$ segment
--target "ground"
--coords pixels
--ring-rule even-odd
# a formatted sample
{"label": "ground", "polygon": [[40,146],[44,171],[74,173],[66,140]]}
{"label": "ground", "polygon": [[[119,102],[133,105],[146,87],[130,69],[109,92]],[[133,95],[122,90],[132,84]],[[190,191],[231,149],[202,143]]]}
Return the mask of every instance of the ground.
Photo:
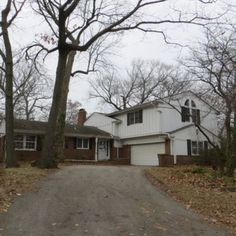
{"label": "ground", "polygon": [[236,180],[232,178],[222,177],[210,167],[188,166],[179,166],[172,168],[150,168],[145,170],[147,176],[153,184],[169,193],[172,197],[185,203],[186,207],[192,209],[208,218],[208,220],[218,223],[222,223],[233,229],[236,234]]}
{"label": "ground", "polygon": [[209,225],[203,218],[188,210],[152,185],[145,177],[143,168],[126,166],[70,166],[63,169],[52,174],[47,177],[47,181],[42,181],[37,192],[31,192],[19,197],[11,207],[8,212],[0,215],[0,235],[7,236],[22,236],[28,235],[39,236],[90,235],[102,236],[119,235],[123,236],[134,235],[146,235],[150,236],[163,235],[215,235],[230,235],[229,231],[225,228],[214,225]]}
{"label": "ground", "polygon": [[0,213],[2,212],[6,212],[11,204],[11,203],[15,197],[20,196],[25,192],[31,190],[35,187],[37,182],[46,176],[50,173],[55,171],[49,170],[44,170],[36,168],[32,168],[30,164],[31,163],[20,163],[20,167],[18,168],[4,168],[4,167],[0,165]]}

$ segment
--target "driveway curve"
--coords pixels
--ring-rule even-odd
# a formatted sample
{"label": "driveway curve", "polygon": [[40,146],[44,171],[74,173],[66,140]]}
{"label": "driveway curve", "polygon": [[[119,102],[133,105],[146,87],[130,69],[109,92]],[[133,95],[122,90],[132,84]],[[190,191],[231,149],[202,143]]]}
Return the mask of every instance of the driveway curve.
{"label": "driveway curve", "polygon": [[153,187],[145,177],[143,173],[143,168],[133,167],[101,166],[73,166],[69,167],[65,167],[61,170],[49,176],[46,181],[41,182],[39,190],[35,192],[28,193],[16,200],[7,213],[0,215],[0,235],[5,236],[101,236],[129,236],[134,235],[141,236],[174,235],[179,236],[204,235],[221,236],[230,234],[227,230],[213,225],[209,225],[203,218],[192,212],[187,210],[180,204],[173,200],[164,193]]}

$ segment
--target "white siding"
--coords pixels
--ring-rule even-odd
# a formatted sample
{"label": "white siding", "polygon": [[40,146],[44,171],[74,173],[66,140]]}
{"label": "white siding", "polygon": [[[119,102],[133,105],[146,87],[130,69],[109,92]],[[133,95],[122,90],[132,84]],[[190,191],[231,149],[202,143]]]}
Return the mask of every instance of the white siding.
{"label": "white siding", "polygon": [[115,125],[113,121],[115,121],[115,119],[113,119],[102,114],[98,113],[94,113],[85,121],[84,125],[90,126],[94,126],[104,131],[112,134],[113,135],[117,135],[117,133],[115,133],[115,129],[112,127]]}
{"label": "white siding", "polygon": [[180,100],[170,103],[178,110],[176,110],[169,105],[168,104],[159,106],[159,110],[161,111],[161,119],[162,125],[161,125],[163,133],[164,132],[169,132],[191,124],[193,123],[191,122],[182,122],[181,118],[181,114],[177,111],[180,111],[182,106],[187,99],[189,99],[193,100],[196,104],[196,109],[200,109],[200,113],[201,125],[209,130],[214,133],[217,134],[217,118],[216,113],[214,110],[210,109],[210,107],[198,98],[193,95],[194,94],[189,94],[189,95],[179,99]]}
{"label": "white siding", "polygon": [[141,123],[133,124],[128,126],[127,123],[127,113],[121,114],[122,115],[117,115],[116,118],[122,121],[118,126],[118,135],[121,139],[135,137],[149,135],[156,134],[160,132],[160,117],[159,119],[160,114],[157,109],[158,108],[152,107],[147,108],[143,109],[143,122]]}
{"label": "white siding", "polygon": [[[189,139],[195,141],[207,141],[206,137],[201,134],[199,130],[198,134],[196,133],[196,129],[193,125],[192,127],[187,128],[179,131],[173,134],[173,155],[187,155],[187,139]],[[206,131],[204,131],[213,142],[217,143],[218,141],[216,137],[210,133]]]}
{"label": "white siding", "polygon": [[164,143],[165,141],[165,139],[160,137],[155,136],[153,137],[146,137],[138,138],[123,140],[123,145],[128,145],[143,144],[161,143]]}

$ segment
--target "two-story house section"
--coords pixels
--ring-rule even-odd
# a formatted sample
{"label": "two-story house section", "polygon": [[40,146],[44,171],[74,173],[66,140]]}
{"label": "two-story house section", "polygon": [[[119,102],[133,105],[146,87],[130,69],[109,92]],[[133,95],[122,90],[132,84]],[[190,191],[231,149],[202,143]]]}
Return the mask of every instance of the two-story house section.
{"label": "two-story house section", "polygon": [[[216,111],[203,100],[189,91],[172,98],[167,98],[164,100],[157,100],[108,114],[98,113],[94,113],[86,120],[85,125],[95,126],[100,129],[112,134],[114,139],[113,147],[117,149],[117,158],[122,157],[121,155],[128,155],[127,157],[131,158],[131,164],[138,165],[149,165],[158,166],[159,162],[158,155],[162,154],[173,155],[176,163],[176,157],[180,158],[190,156],[199,155],[201,150],[210,148],[206,135],[214,142],[218,143],[217,134],[218,132]],[[199,125],[204,134],[198,129]]]}

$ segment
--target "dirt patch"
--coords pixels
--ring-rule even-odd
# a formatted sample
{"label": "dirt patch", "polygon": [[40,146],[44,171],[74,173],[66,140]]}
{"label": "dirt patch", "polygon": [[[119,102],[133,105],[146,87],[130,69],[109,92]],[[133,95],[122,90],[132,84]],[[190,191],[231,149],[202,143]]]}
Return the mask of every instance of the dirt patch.
{"label": "dirt patch", "polygon": [[230,190],[235,188],[236,184],[235,179],[230,178],[220,177],[212,170],[209,168],[201,168],[194,166],[190,166],[186,167],[160,168],[150,168],[145,170],[145,174],[152,183],[168,193],[176,199],[184,203],[187,209],[190,208],[203,215],[208,219],[215,223],[222,223],[228,226],[236,232],[236,192]]}
{"label": "dirt patch", "polygon": [[20,196],[26,192],[35,189],[36,185],[37,182],[50,173],[54,172],[56,170],[44,170],[32,167],[31,167],[30,163],[21,163],[19,168],[11,168],[7,169],[2,167],[0,167],[0,212],[7,212],[7,211],[15,197]]}

